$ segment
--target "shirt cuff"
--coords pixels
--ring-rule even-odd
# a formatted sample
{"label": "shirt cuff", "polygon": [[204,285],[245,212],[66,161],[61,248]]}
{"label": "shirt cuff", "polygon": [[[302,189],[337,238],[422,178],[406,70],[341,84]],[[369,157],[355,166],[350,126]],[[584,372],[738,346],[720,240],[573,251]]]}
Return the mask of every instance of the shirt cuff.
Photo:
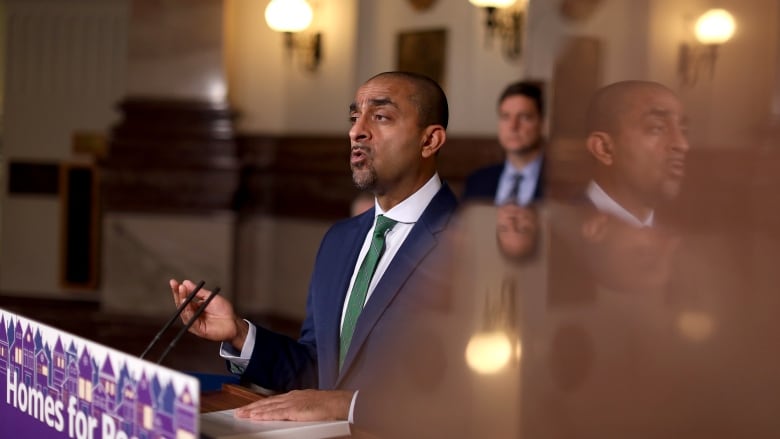
{"label": "shirt cuff", "polygon": [[243,373],[250,361],[253,353],[256,336],[256,326],[247,320],[243,320],[249,324],[248,332],[243,346],[241,352],[238,352],[230,343],[224,342],[221,343],[219,353],[221,357],[229,362],[231,367],[230,368],[232,373],[239,374]]}
{"label": "shirt cuff", "polygon": [[359,391],[358,389],[353,395],[350,406],[348,418],[348,422],[351,424],[354,424],[354,412],[356,401]]}

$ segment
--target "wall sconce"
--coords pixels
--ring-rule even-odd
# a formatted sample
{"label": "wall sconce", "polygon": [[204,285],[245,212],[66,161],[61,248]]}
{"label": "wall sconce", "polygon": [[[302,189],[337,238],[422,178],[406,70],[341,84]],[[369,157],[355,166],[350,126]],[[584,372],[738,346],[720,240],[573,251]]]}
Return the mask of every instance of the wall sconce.
{"label": "wall sconce", "polygon": [[312,8],[306,0],[271,0],[265,10],[265,21],[272,30],[285,33],[285,48],[291,56],[296,53],[305,69],[309,71],[314,71],[318,68],[321,58],[321,33],[306,35],[301,32],[311,25],[313,17]]}
{"label": "wall sconce", "polygon": [[481,329],[471,336],[465,350],[466,362],[471,369],[480,374],[490,374],[498,372],[510,363],[518,364],[522,351],[515,318],[516,300],[516,290],[514,280],[504,280],[497,303],[491,299],[491,294],[486,294],[483,320]]}
{"label": "wall sconce", "polygon": [[503,53],[506,58],[512,60],[518,59],[522,52],[522,38],[525,7],[527,0],[520,0],[520,7],[514,8],[509,8],[518,0],[468,0],[471,4],[485,9],[485,16],[486,44],[489,48],[494,38],[499,40],[501,44]]}
{"label": "wall sconce", "polygon": [[729,40],[733,36],[736,26],[733,16],[724,9],[711,9],[700,16],[695,25],[695,35],[699,45],[684,43],[680,46],[678,65],[678,72],[683,85],[693,86],[697,81],[700,75],[700,70],[706,70],[709,74],[709,78],[713,79],[718,47]]}

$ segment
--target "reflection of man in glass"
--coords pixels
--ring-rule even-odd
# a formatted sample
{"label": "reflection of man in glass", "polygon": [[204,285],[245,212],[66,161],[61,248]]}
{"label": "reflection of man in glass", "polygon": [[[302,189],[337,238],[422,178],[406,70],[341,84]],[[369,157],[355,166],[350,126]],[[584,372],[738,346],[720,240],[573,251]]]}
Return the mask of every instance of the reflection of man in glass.
{"label": "reflection of man in glass", "polygon": [[673,92],[661,84],[644,81],[624,81],[610,85],[599,90],[591,102],[587,118],[588,132],[586,147],[596,161],[594,176],[586,191],[587,196],[598,210],[608,213],[636,226],[654,226],[654,212],[659,203],[676,197],[679,192],[684,174],[685,160],[689,147],[682,104]]}
{"label": "reflection of man in glass", "polygon": [[669,281],[673,271],[674,256],[679,244],[679,237],[675,234],[659,228],[638,227],[613,216],[602,213],[592,213],[584,222],[581,229],[583,244],[584,262],[593,278],[599,285],[612,291],[625,292],[650,292],[665,288]]}
{"label": "reflection of man in glass", "polygon": [[537,213],[534,208],[518,206],[514,203],[497,207],[497,219],[496,236],[499,251],[506,261],[520,262],[534,255],[536,249],[539,226]]}
{"label": "reflection of man in glass", "polygon": [[[586,148],[595,160],[594,174],[585,192],[588,203],[561,206],[560,212],[551,212],[550,243],[548,275],[548,315],[549,355],[539,361],[537,375],[550,378],[550,387],[536,390],[556,402],[541,409],[542,414],[529,418],[529,437],[547,437],[533,429],[556,431],[555,437],[627,437],[641,430],[644,437],[680,437],[678,413],[684,413],[690,404],[681,404],[671,396],[689,382],[682,370],[690,366],[678,356],[687,347],[679,343],[673,322],[681,306],[677,283],[680,279],[680,237],[658,224],[655,211],[664,203],[678,196],[683,181],[685,161],[689,147],[682,104],[672,91],[660,84],[644,81],[624,81],[607,86],[597,91],[589,106]],[[544,396],[533,395],[535,400],[543,400]]]}
{"label": "reflection of man in glass", "polygon": [[596,286],[621,291],[641,290],[663,288],[670,276],[671,261],[680,240],[666,232],[642,230],[657,225],[655,211],[662,203],[673,199],[679,194],[684,176],[686,155],[689,149],[683,107],[677,96],[668,88],[658,83],[645,81],[622,81],[600,88],[591,100],[587,117],[588,134],[584,145],[595,160],[593,176],[585,191],[588,204],[570,206],[573,211],[555,215],[556,225],[551,233],[551,264],[554,271],[565,274],[550,277],[549,303],[592,303],[597,300]]}

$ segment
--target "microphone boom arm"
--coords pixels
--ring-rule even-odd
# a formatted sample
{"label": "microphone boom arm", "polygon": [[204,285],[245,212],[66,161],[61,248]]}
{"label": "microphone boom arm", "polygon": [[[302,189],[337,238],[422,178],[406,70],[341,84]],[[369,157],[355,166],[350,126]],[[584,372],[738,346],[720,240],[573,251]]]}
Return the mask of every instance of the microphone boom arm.
{"label": "microphone boom arm", "polygon": [[220,287],[216,287],[210,294],[205,301],[201,303],[191,318],[180,330],[168,345],[157,361],[158,366],[168,354],[175,346],[178,341],[190,328],[197,320],[209,304],[220,291]]}

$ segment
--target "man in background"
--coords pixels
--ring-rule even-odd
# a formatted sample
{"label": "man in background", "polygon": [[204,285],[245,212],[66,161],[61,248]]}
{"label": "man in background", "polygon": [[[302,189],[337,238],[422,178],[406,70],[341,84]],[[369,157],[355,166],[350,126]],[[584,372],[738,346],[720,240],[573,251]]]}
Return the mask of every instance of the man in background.
{"label": "man in background", "polygon": [[498,99],[498,141],[506,156],[505,161],[477,170],[467,178],[462,197],[462,201],[488,201],[501,206],[509,203],[525,206],[543,196],[543,154],[545,142],[542,135],[544,120],[544,101],[542,89],[536,82],[520,81],[508,85]]}

